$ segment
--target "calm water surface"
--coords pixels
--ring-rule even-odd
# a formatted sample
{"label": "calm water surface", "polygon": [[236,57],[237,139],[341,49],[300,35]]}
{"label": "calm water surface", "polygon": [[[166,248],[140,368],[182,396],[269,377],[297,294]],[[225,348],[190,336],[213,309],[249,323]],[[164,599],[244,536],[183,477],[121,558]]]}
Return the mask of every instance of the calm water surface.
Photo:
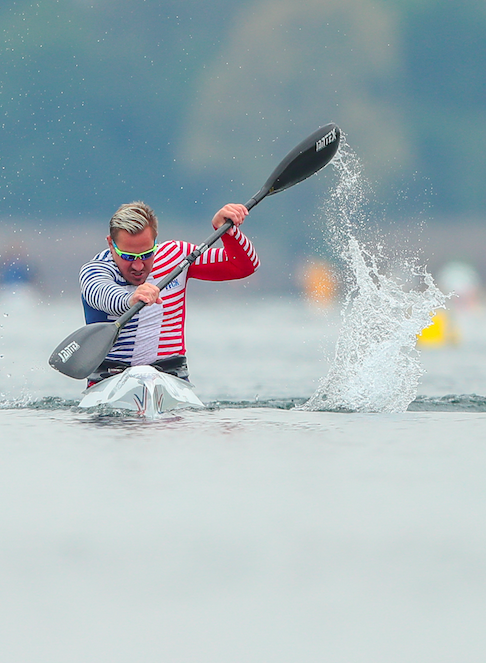
{"label": "calm water surface", "polygon": [[486,648],[486,441],[486,316],[480,310],[459,316],[463,340],[458,346],[423,350],[420,360],[427,371],[421,380],[418,399],[401,414],[369,414],[299,411],[290,408],[313,395],[332,358],[340,322],[339,311],[321,312],[301,302],[282,299],[190,301],[188,340],[191,377],[208,410],[180,412],[151,423],[126,414],[88,413],[77,409],[82,384],[55,373],[45,363],[55,344],[83,322],[76,302],[38,306],[1,301],[0,494],[0,566],[2,659],[24,663],[251,662],[483,662]]}

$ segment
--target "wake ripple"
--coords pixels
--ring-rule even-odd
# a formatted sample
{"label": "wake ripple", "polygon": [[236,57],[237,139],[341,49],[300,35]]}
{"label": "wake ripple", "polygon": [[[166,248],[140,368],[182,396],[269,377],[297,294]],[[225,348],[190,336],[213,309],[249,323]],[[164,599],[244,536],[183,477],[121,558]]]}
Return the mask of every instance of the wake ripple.
{"label": "wake ripple", "polygon": [[409,406],[407,411],[416,412],[468,412],[477,413],[486,412],[486,397],[474,394],[468,395],[448,395],[441,397],[432,397],[418,396]]}
{"label": "wake ripple", "polygon": [[[50,412],[61,411],[72,411],[73,413],[100,416],[109,419],[132,419],[140,421],[140,417],[135,412],[126,410],[115,410],[102,406],[87,409],[78,407],[80,401],[63,399],[58,397],[46,397],[36,400],[24,398],[15,400],[0,401],[0,410],[33,410]],[[439,397],[418,396],[407,408],[407,412],[458,412],[479,413],[486,412],[486,397],[474,394],[467,394],[457,395],[451,394]],[[207,403],[204,410],[198,411],[218,411],[228,409],[257,409],[284,410],[291,411],[295,409],[300,411],[308,399],[300,397],[283,399],[279,398],[262,400],[220,401],[215,401]],[[318,411],[339,414],[353,413],[356,411],[340,407],[336,407],[331,401],[327,403],[324,398]]]}

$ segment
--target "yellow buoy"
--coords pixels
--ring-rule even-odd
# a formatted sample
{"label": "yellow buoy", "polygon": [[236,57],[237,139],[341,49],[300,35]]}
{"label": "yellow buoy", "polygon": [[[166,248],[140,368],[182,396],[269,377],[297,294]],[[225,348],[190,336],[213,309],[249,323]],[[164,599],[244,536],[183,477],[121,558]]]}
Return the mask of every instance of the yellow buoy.
{"label": "yellow buoy", "polygon": [[431,315],[432,321],[431,325],[423,329],[417,338],[418,345],[425,346],[441,346],[449,344],[457,344],[459,341],[459,333],[457,328],[454,324],[449,313],[444,310],[440,310]]}

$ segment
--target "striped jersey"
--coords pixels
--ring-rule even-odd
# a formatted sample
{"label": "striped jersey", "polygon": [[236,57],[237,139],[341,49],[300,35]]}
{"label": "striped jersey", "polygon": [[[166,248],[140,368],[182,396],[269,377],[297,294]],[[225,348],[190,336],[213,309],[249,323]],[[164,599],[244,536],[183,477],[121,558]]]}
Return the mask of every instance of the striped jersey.
{"label": "striped jersey", "polygon": [[[133,366],[149,364],[161,358],[175,354],[184,355],[186,351],[185,342],[186,287],[188,278],[216,281],[232,280],[246,277],[255,272],[259,265],[259,259],[251,242],[238,228],[233,236],[222,235],[223,248],[210,248],[159,293],[163,303],[143,307],[123,328],[107,359],[123,361]],[[130,308],[129,300],[137,286],[129,284],[121,274],[108,248],[98,254],[80,269],[80,285],[86,323],[103,322],[112,322]],[[158,245],[152,270],[146,282],[157,283],[195,249],[196,245],[181,241],[170,240]]]}

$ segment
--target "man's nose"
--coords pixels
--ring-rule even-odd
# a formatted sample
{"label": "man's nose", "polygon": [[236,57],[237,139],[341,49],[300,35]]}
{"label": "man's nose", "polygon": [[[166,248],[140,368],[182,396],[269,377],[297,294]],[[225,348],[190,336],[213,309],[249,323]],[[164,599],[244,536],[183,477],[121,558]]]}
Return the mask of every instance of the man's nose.
{"label": "man's nose", "polygon": [[137,271],[139,271],[143,269],[144,263],[140,258],[138,258],[133,261],[133,268]]}

